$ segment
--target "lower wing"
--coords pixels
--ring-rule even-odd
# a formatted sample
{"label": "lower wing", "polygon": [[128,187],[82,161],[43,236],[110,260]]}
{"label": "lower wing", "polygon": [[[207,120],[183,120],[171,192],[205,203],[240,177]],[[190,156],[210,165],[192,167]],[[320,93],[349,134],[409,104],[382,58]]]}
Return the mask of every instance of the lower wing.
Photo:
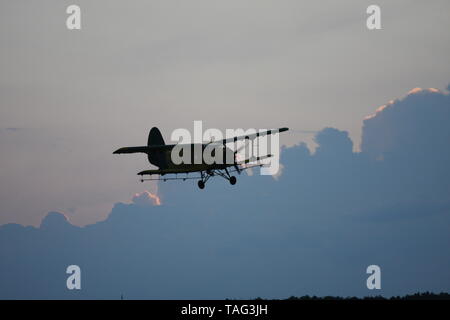
{"label": "lower wing", "polygon": [[156,175],[175,174],[186,173],[195,172],[199,172],[202,170],[196,169],[191,169],[183,168],[175,169],[177,168],[173,168],[171,169],[165,169],[149,170],[145,170],[137,173],[137,175]]}

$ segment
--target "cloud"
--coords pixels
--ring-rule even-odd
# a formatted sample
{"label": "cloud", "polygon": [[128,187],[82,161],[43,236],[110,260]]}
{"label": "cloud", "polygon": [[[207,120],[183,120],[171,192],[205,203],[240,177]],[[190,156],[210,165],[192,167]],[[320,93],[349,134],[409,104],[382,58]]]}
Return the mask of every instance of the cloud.
{"label": "cloud", "polygon": [[[450,140],[450,127],[447,123],[450,119],[450,95],[433,88],[426,89],[414,88],[402,99],[394,100],[379,108],[373,116],[364,120],[361,150],[372,157],[389,156],[403,156],[407,157],[418,156],[422,157],[425,153],[430,153],[448,158],[449,154],[447,145]],[[434,158],[430,156],[428,159]]]}
{"label": "cloud", "polygon": [[317,133],[314,140],[318,144],[318,148],[316,150],[316,154],[322,156],[332,156],[350,154],[352,153],[353,143],[349,137],[348,132],[339,130],[334,128],[325,128]]}
{"label": "cloud", "polygon": [[153,205],[157,206],[161,205],[161,200],[159,196],[148,191],[144,191],[140,193],[137,193],[133,196],[132,201],[134,204],[142,206],[149,206]]}
{"label": "cloud", "polygon": [[40,227],[42,229],[46,229],[53,228],[57,229],[58,228],[62,228],[70,224],[67,218],[63,213],[57,212],[49,212],[42,221]]}
{"label": "cloud", "polygon": [[8,127],[4,128],[0,128],[0,133],[12,133],[21,131],[25,130],[23,128],[11,127]]}

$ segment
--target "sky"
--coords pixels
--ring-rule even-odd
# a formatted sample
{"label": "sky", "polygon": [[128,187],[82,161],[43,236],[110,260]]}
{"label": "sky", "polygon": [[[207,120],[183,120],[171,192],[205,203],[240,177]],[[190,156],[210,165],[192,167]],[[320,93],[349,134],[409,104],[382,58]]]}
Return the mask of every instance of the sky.
{"label": "sky", "polygon": [[[74,226],[62,212],[49,212],[37,228],[11,224],[0,226],[0,298],[51,299],[146,299],[223,299],[284,298],[307,295],[359,296],[382,295],[387,297],[422,292],[448,292],[450,288],[450,197],[450,169],[449,126],[442,125],[450,117],[450,93],[426,89],[417,90],[393,102],[363,122],[363,151],[355,153],[348,132],[329,127],[318,132],[315,137],[318,146],[314,154],[304,144],[282,149],[283,173],[278,177],[241,174],[236,187],[223,180],[209,181],[205,190],[198,190],[193,181],[182,184],[161,183],[157,196],[148,191],[136,193],[126,201],[115,203],[105,220],[82,227]],[[81,268],[81,290],[66,290],[66,267],[74,264]],[[366,269],[370,264],[381,267],[381,290],[370,291],[366,285]]]}
{"label": "sky", "polygon": [[[361,268],[370,257],[357,254],[398,243],[378,257],[392,268],[395,285],[383,292],[391,295],[420,288],[449,291],[448,244],[449,189],[447,168],[450,70],[449,1],[376,1],[381,8],[382,29],[370,31],[366,28],[366,8],[374,1],[271,1],[267,0],[229,1],[76,1],[81,8],[82,30],[66,30],[68,1],[0,1],[0,30],[0,213],[1,257],[11,257],[0,268],[5,272],[47,250],[57,254],[61,248],[41,238],[61,239],[56,229],[68,227],[80,261],[90,262],[79,234],[118,242],[114,234],[126,219],[123,233],[142,244],[141,250],[157,250],[156,259],[166,258],[164,248],[178,252],[176,239],[164,246],[167,233],[155,234],[159,249],[145,247],[146,234],[132,231],[139,225],[166,223],[178,218],[189,227],[166,226],[181,240],[198,233],[210,238],[209,222],[214,230],[223,222],[237,239],[246,239],[246,231],[252,230],[247,250],[257,250],[257,243],[270,241],[261,235],[270,234],[278,245],[291,248],[276,255],[276,248],[268,248],[285,265],[272,267],[292,277],[297,267],[303,270],[296,285],[306,280],[307,271],[322,268],[306,286],[289,287],[290,277],[283,278],[274,292],[249,280],[249,290],[236,293],[251,297],[256,295],[277,296],[304,293],[366,294],[349,270]],[[150,168],[145,155],[111,155],[119,147],[146,144],[149,128],[159,126],[167,143],[175,128],[192,129],[194,120],[202,120],[205,128],[291,128],[281,136],[283,173],[276,179],[241,175],[233,188],[216,178],[201,193],[193,183],[140,184],[136,172]],[[17,291],[0,292],[0,296],[52,297],[69,294],[56,288],[32,293],[4,276],[1,281]],[[239,242],[227,241],[227,235],[219,233],[210,247],[198,247],[210,252],[226,252],[231,261],[237,261]],[[228,297],[236,292],[232,286],[209,292],[206,285],[191,293],[174,285],[159,296],[170,297],[170,288],[195,297]],[[343,255],[355,264],[338,270],[339,277],[355,282],[354,286],[324,282]],[[424,261],[403,276],[399,270],[419,260],[406,248],[420,248]],[[144,283],[126,289],[137,297],[157,297],[159,292],[146,293]],[[97,292],[86,292],[84,297],[105,297],[112,289],[106,285]],[[310,259],[303,265],[301,257],[289,264],[289,249]],[[269,203],[252,206],[253,194],[264,195]],[[340,257],[317,259],[319,255],[343,249]],[[406,276],[416,277],[423,272],[435,274],[410,283]],[[51,212],[50,218],[57,217],[49,229],[41,228]],[[99,242],[95,250],[111,252],[107,245]],[[132,259],[141,262],[142,252],[136,252]],[[186,243],[196,246],[202,241],[194,238]],[[270,270],[264,268],[258,276],[269,276]],[[184,273],[175,266],[172,271],[180,277]],[[396,250],[404,252],[402,258],[395,260]],[[263,253],[255,252],[255,260],[263,259]],[[119,254],[127,250],[126,243],[117,250]],[[161,221],[152,214],[170,216]],[[244,261],[248,271],[253,267],[251,261]],[[194,224],[179,215],[192,216]],[[157,266],[154,272],[163,272],[164,266]],[[382,242],[371,242],[367,234]],[[273,216],[274,210],[287,216]],[[38,249],[35,239],[44,241]],[[214,208],[223,202],[226,208]],[[61,256],[60,265],[68,262]],[[29,270],[31,280],[35,271]]]}
{"label": "sky", "polygon": [[370,31],[366,28],[366,1],[217,1],[133,1],[131,5],[118,1],[79,1],[82,17],[82,30],[67,31],[65,10],[71,1],[2,1],[0,37],[1,42],[0,109],[1,146],[0,223],[14,222],[37,226],[48,211],[63,210],[75,224],[82,225],[102,220],[115,202],[144,189],[136,183],[135,173],[149,167],[144,156],[112,157],[111,152],[119,147],[144,144],[150,127],[159,126],[167,142],[172,131],[178,128],[192,129],[194,120],[203,120],[205,128],[251,128],[288,127],[292,130],[281,141],[290,146],[305,140],[314,148],[313,133],[329,126],[349,131],[356,150],[360,145],[362,120],[380,106],[416,87],[444,89],[450,81],[449,76],[448,1],[378,1],[382,11],[382,30]]}

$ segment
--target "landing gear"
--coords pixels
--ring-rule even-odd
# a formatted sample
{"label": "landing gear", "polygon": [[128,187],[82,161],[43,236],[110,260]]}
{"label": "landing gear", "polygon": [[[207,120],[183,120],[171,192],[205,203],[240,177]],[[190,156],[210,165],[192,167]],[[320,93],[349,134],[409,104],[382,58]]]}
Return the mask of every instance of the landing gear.
{"label": "landing gear", "polygon": [[231,176],[227,168],[224,169],[225,172],[220,171],[220,170],[215,173],[220,176],[229,181],[231,185],[235,185],[237,181],[236,177],[235,176]]}
{"label": "landing gear", "polygon": [[200,189],[204,189],[206,183],[213,174],[212,174],[209,172],[204,172],[202,171],[200,172],[201,176],[201,180],[198,181],[198,186]]}
{"label": "landing gear", "polygon": [[231,176],[226,167],[224,171],[213,169],[215,170],[201,171],[200,174],[200,179],[198,182],[198,186],[200,189],[204,189],[207,181],[212,177],[215,176],[220,176],[229,181],[231,185],[235,185],[237,181],[237,179],[235,176]]}

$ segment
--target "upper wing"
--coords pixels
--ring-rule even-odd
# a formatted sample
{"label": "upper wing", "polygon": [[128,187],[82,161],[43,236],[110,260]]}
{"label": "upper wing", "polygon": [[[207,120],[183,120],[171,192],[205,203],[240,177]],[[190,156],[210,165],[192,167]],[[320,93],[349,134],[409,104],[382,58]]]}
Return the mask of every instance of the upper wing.
{"label": "upper wing", "polygon": [[240,136],[223,139],[222,142],[224,144],[232,142],[235,142],[239,140],[249,139],[250,140],[267,135],[279,133],[284,132],[289,130],[286,126],[282,128],[269,130],[258,132],[252,134]]}
{"label": "upper wing", "polygon": [[169,149],[173,147],[173,145],[154,145],[150,146],[144,146],[126,147],[120,148],[113,152],[113,154],[119,154],[138,153],[148,153],[152,151],[160,151]]}
{"label": "upper wing", "polygon": [[[126,147],[120,148],[113,152],[113,154],[119,154],[140,153],[148,153],[152,151],[159,151],[171,149],[175,145],[153,145],[151,146],[144,146]],[[267,135],[279,133],[284,132],[290,130],[284,126],[283,128],[269,130],[258,132],[252,134],[234,137],[228,138],[222,140],[222,144],[233,142],[240,140],[248,139],[253,140],[253,139]]]}

